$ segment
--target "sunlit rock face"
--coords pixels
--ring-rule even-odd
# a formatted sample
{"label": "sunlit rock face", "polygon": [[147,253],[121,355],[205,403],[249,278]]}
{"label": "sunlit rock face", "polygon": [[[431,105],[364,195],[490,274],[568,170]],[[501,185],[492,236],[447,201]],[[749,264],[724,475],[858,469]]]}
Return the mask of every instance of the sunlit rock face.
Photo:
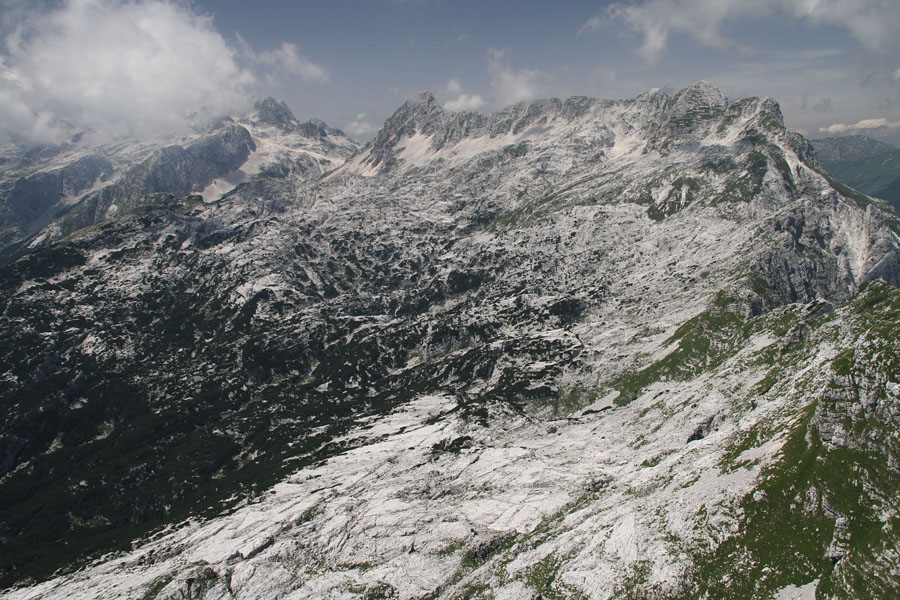
{"label": "sunlit rock face", "polygon": [[316,119],[300,123],[284,103],[271,98],[261,98],[249,114],[219,119],[211,123],[199,124],[187,135],[164,135],[148,140],[125,139],[95,145],[90,131],[74,136],[71,142],[52,147],[23,147],[9,145],[0,149],[0,254],[5,262],[22,253],[22,248],[59,240],[76,230],[117,217],[119,211],[131,212],[142,209],[146,198],[154,194],[170,194],[180,197],[198,193],[207,201],[216,199],[254,176],[312,178],[335,168],[359,147],[341,132]]}
{"label": "sunlit rock face", "polygon": [[898,539],[897,341],[900,316],[898,218],[885,204],[838,184],[825,173],[805,139],[785,130],[777,102],[755,97],[731,102],[703,81],[671,97],[657,90],[623,102],[574,97],[516,104],[492,115],[446,112],[428,92],[408,100],[364,148],[318,121],[299,122],[282,102],[261,100],[251,116],[224,121],[179,148],[213,167],[174,169],[165,189],[145,190],[135,162],[100,194],[134,189],[85,226],[67,230],[56,219],[18,248],[0,272],[2,404],[5,414],[0,435],[0,567],[9,598],[812,598],[893,597],[900,589]]}

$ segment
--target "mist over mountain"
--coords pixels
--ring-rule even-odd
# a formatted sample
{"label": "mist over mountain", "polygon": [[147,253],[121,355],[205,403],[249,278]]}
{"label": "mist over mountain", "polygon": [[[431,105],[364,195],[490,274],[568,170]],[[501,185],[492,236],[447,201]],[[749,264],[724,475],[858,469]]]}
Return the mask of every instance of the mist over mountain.
{"label": "mist over mountain", "polygon": [[300,123],[284,103],[265,97],[256,100],[252,110],[240,116],[218,118],[199,125],[188,135],[157,136],[149,139],[129,138],[101,144],[91,143],[90,138],[34,149],[26,145],[9,145],[0,154],[4,167],[0,177],[0,242],[7,259],[25,250],[24,244],[35,244],[45,240],[58,240],[77,230],[115,216],[119,210],[142,210],[146,196],[153,194],[170,194],[181,197],[197,194],[207,199],[223,194],[248,178],[268,169],[277,169],[283,176],[295,170],[311,176],[334,168],[358,147],[340,131],[316,119]]}
{"label": "mist over mountain", "polygon": [[827,165],[882,155],[862,142],[827,147],[788,130],[778,101],[765,97],[730,99],[702,80],[671,95],[655,89],[625,101],[583,97],[522,101],[491,113],[446,110],[429,91],[408,98],[364,146],[316,118],[301,122],[284,102],[261,96],[249,111],[211,121],[177,138],[96,143],[78,140],[36,150],[9,146],[0,163],[3,264],[0,268],[0,584],[5,598],[657,598],[889,598],[899,594],[900,388],[897,365],[900,313],[900,216],[888,203],[847,186]]}

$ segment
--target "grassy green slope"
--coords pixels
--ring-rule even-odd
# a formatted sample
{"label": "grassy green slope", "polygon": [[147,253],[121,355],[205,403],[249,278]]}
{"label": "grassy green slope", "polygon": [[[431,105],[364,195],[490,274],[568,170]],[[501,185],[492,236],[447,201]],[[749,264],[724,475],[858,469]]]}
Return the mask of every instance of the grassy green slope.
{"label": "grassy green slope", "polygon": [[[900,407],[895,386],[900,375],[900,290],[876,281],[863,289],[845,310],[842,346],[846,348],[831,364],[830,384],[813,396],[801,415],[795,420],[776,461],[763,472],[758,489],[742,499],[740,532],[711,551],[697,552],[697,569],[681,598],[765,599],[787,585],[802,585],[818,580],[817,598],[858,599],[900,597],[900,573],[895,567],[900,546],[900,516],[895,499],[900,497],[900,434],[892,420]],[[806,344],[816,343],[814,335]]]}

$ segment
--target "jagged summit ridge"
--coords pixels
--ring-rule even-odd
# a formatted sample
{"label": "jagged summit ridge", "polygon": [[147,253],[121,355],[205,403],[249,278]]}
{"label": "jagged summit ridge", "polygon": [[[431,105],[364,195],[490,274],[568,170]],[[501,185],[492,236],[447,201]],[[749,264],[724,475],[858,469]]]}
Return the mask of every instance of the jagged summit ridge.
{"label": "jagged summit ridge", "polygon": [[336,138],[337,143],[341,143],[339,138],[347,138],[343,131],[329,126],[324,120],[312,118],[304,122],[299,121],[285,102],[271,97],[265,97],[257,100],[254,104],[254,110],[244,119],[255,125],[276,127],[286,133],[297,133],[305,137],[313,139],[318,138]]}
{"label": "jagged summit ridge", "polygon": [[416,94],[401,105],[386,121],[382,129],[376,137],[386,137],[396,135],[410,135],[416,132],[426,130],[438,124],[444,115],[444,110],[430,91],[423,91]]}
{"label": "jagged summit ridge", "polygon": [[617,147],[613,154],[619,154],[626,145],[629,152],[663,151],[672,143],[718,136],[724,139],[737,121],[743,127],[751,119],[770,119],[768,124],[783,127],[783,118],[777,103],[769,98],[746,98],[730,104],[720,91],[704,80],[685,88],[671,97],[656,89],[630,100],[612,101],[576,96],[563,100],[553,98],[518,103],[491,114],[471,112],[448,113],[442,109],[432,94],[423,91],[406,102],[389,118],[374,140],[346,165],[343,171],[369,175],[388,172],[394,169],[420,168],[437,159],[462,160],[522,142],[531,142],[544,145],[563,144],[574,138],[584,142],[596,149]]}
{"label": "jagged summit ridge", "polygon": [[704,79],[684,88],[675,94],[672,98],[675,112],[683,105],[702,106],[714,110],[723,111],[728,103],[723,93]]}
{"label": "jagged summit ridge", "polygon": [[214,201],[252,177],[316,176],[340,166],[359,146],[341,131],[318,119],[300,122],[285,102],[269,97],[257,98],[249,113],[225,116],[201,125],[190,135],[175,139],[147,140],[122,140],[97,146],[86,141],[35,152],[5,148],[0,171],[0,262],[33,246],[60,239],[80,228],[116,217],[119,212],[139,211],[153,194],[169,194],[180,197],[198,193],[206,201]]}
{"label": "jagged summit ridge", "polygon": [[440,127],[445,113],[431,92],[427,91],[421,91],[409,99],[388,118],[381,129],[372,141],[367,145],[370,156],[368,162],[374,167],[390,161],[392,149],[402,140],[412,137],[417,134],[431,135]]}

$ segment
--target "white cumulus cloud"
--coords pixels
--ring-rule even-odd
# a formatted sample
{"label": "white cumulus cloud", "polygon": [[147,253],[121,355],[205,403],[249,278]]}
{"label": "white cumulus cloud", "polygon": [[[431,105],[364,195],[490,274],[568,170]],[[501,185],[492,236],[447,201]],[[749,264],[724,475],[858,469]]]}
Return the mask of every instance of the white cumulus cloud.
{"label": "white cumulus cloud", "polygon": [[641,0],[635,2],[617,2],[585,23],[580,32],[602,30],[611,23],[622,22],[643,37],[639,53],[650,63],[656,62],[661,56],[672,34],[689,35],[707,47],[724,47],[731,43],[722,33],[723,25],[746,19],[782,18],[794,19],[813,26],[832,26],[844,28],[859,42],[869,50],[882,51],[895,44],[900,33],[900,3],[895,0]]}
{"label": "white cumulus cloud", "polygon": [[541,71],[526,68],[516,69],[510,66],[506,50],[500,50],[492,48],[488,52],[488,69],[491,80],[491,84],[497,101],[502,104],[509,104],[536,98],[540,95],[540,79],[545,75]]}
{"label": "white cumulus cloud", "polygon": [[479,94],[466,93],[463,87],[458,79],[451,79],[445,86],[446,93],[454,98],[443,103],[445,109],[456,112],[476,110],[483,106],[485,102]]}
{"label": "white cumulus cloud", "polygon": [[459,95],[458,97],[445,103],[444,107],[448,110],[455,112],[464,111],[473,111],[478,109],[484,105],[485,103],[482,97],[477,94],[464,94]]}
{"label": "white cumulus cloud", "polygon": [[886,128],[891,129],[896,129],[900,128],[900,121],[890,121],[885,118],[874,118],[862,120],[855,124],[849,124],[837,123],[826,127],[820,128],[820,131],[834,134],[841,133],[845,133],[852,130],[866,130]]}
{"label": "white cumulus cloud", "polygon": [[375,131],[375,126],[366,120],[366,113],[360,113],[355,116],[355,118],[343,127],[344,131],[353,136],[361,136]]}
{"label": "white cumulus cloud", "polygon": [[226,113],[243,104],[255,76],[239,65],[231,48],[213,26],[211,19],[171,0],[66,0],[47,13],[36,9],[19,13],[19,19],[5,39],[5,50],[0,57],[0,135],[38,142],[57,142],[63,135],[62,121],[90,127],[104,135],[138,134],[183,126],[186,119]]}
{"label": "white cumulus cloud", "polygon": [[273,66],[288,73],[299,76],[302,80],[323,83],[329,80],[328,71],[323,67],[314,63],[307,58],[300,55],[295,44],[285,42],[278,48],[253,55],[256,62]]}

